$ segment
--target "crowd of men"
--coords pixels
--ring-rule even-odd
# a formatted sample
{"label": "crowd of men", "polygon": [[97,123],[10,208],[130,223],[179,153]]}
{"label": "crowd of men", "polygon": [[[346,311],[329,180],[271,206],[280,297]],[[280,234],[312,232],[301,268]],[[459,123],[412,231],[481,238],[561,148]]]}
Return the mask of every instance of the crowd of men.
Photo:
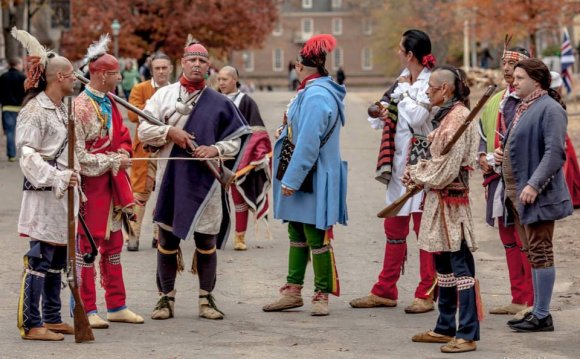
{"label": "crowd of men", "polygon": [[[230,229],[229,194],[235,206],[234,249],[247,250],[245,235],[250,211],[256,220],[266,220],[269,207],[268,191],[273,188],[274,217],[288,223],[289,254],[287,278],[277,299],[262,308],[269,313],[304,306],[302,292],[307,265],[311,260],[314,274],[311,316],[329,316],[329,295],[340,295],[337,266],[332,245],[334,224],[347,225],[347,163],[341,159],[340,134],[346,120],[344,106],[346,87],[329,76],[325,57],[337,46],[334,37],[324,34],[312,37],[301,49],[294,67],[299,83],[296,95],[290,100],[273,147],[256,103],[239,89],[239,73],[229,65],[218,73],[218,92],[205,83],[211,61],[207,48],[189,38],[180,60],[182,74],[171,84],[172,60],[161,52],[150,59],[152,78],[133,87],[126,97],[142,113],[129,112],[129,120],[138,124],[132,141],[113,92],[122,79],[119,61],[108,53],[108,35],[89,46],[86,57],[90,81],[73,102],[75,168],[68,168],[67,106],[62,99],[74,94],[75,72],[69,60],[45,49],[26,32],[14,29],[13,34],[29,52],[27,74],[23,84],[23,108],[6,108],[18,114],[14,144],[20,151],[20,165],[25,177],[18,233],[29,240],[30,249],[25,255],[17,324],[23,339],[57,341],[76,330],[61,318],[60,287],[61,273],[66,267],[66,191],[75,192],[75,215],[87,225],[78,227],[76,254],[80,293],[90,327],[104,330],[113,322],[143,324],[144,318],[127,308],[121,261],[125,230],[128,251],[138,251],[146,205],[154,206],[153,246],[157,249],[156,285],[160,296],[149,317],[162,321],[175,317],[176,275],[185,269],[180,241],[193,238],[196,246],[190,270],[199,277],[199,317],[212,320],[224,319],[213,292],[217,282],[217,249],[224,248]],[[386,185],[386,206],[408,199],[384,220],[386,241],[383,268],[369,294],[350,301],[352,308],[395,307],[398,302],[397,284],[407,258],[407,238],[411,221],[419,243],[420,279],[412,303],[404,309],[408,313],[426,313],[438,306],[439,314],[434,329],[411,337],[413,342],[442,343],[441,352],[458,353],[476,350],[483,315],[473,253],[477,248],[469,196],[469,173],[478,166],[485,176],[488,224],[497,226],[506,253],[512,298],[511,302],[491,310],[490,314],[512,314],[508,326],[516,332],[554,331],[550,305],[555,276],[552,243],[555,221],[571,214],[573,209],[566,179],[580,176],[565,176],[566,161],[577,161],[566,136],[566,116],[560,96],[550,86],[553,80],[546,66],[521,47],[504,47],[502,67],[507,86],[488,101],[479,119],[463,127],[471,112],[466,73],[452,66],[436,66],[428,34],[420,30],[408,30],[402,35],[397,56],[404,71],[385,93],[376,112],[369,117],[370,127],[383,131],[375,178]],[[96,303],[96,265],[83,258],[95,245],[99,253],[100,283],[105,292],[106,316],[100,315]],[[16,149],[8,157],[16,158]]]}

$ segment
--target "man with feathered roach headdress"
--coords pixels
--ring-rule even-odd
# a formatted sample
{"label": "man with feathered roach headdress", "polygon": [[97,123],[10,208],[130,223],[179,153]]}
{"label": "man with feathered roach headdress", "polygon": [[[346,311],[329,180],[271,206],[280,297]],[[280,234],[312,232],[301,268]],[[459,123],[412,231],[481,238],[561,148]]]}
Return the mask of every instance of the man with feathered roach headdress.
{"label": "man with feathered roach headdress", "polygon": [[346,225],[347,217],[346,201],[347,173],[347,163],[341,160],[340,149],[340,131],[345,122],[343,101],[346,93],[345,87],[333,81],[325,67],[326,55],[334,49],[337,40],[330,35],[323,34],[314,36],[304,44],[296,61],[295,66],[301,84],[296,95],[290,102],[284,117],[285,126],[274,147],[274,171],[276,175],[273,183],[274,205],[274,216],[287,222],[290,245],[288,274],[285,285],[280,289],[281,297],[274,302],[263,307],[266,312],[279,311],[303,306],[301,293],[306,268],[311,252],[314,272],[314,291],[311,315],[324,316],[329,314],[328,305],[329,294],[339,295],[339,284],[331,241],[333,237],[333,225],[337,223]]}
{"label": "man with feathered roach headdress", "polygon": [[[76,151],[81,167],[82,187],[87,199],[81,208],[81,212],[98,248],[101,256],[99,261],[101,284],[105,291],[105,299],[107,310],[107,319],[112,322],[143,323],[143,318],[127,308],[125,303],[126,297],[121,264],[121,253],[123,246],[122,224],[132,215],[134,200],[129,178],[126,169],[131,166],[132,145],[129,131],[123,123],[123,118],[114,101],[108,93],[113,91],[121,79],[119,63],[115,57],[106,53],[110,40],[107,34],[88,48],[87,57],[89,64],[90,82],[76,99],[74,103],[76,139]],[[92,328],[108,328],[109,323],[98,316],[96,303],[95,272],[94,263],[79,262],[81,277],[81,296]],[[79,227],[79,248],[81,253],[90,252],[90,244],[84,229]]]}
{"label": "man with feathered roach headdress", "polygon": [[[66,268],[67,246],[67,199],[64,195],[68,188],[76,186],[78,182],[77,174],[67,168],[67,106],[63,101],[63,97],[72,95],[75,79],[72,65],[69,60],[45,49],[35,38],[25,31],[12,28],[12,35],[27,49],[28,75],[25,84],[26,95],[23,108],[18,115],[16,137],[16,144],[21,153],[20,166],[25,177],[21,210],[18,222],[18,233],[30,241],[30,249],[24,257],[24,269],[18,311],[18,327],[23,339],[32,340],[57,341],[65,339],[63,334],[73,334],[74,330],[70,325],[62,321],[60,296],[61,290],[61,272]],[[78,170],[78,164],[74,167]]]}

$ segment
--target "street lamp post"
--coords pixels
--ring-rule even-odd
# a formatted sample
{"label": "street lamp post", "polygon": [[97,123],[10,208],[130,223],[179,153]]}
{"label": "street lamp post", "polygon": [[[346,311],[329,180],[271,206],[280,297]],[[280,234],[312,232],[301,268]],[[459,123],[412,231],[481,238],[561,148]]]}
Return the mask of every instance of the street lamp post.
{"label": "street lamp post", "polygon": [[117,59],[119,54],[118,52],[119,48],[118,47],[118,37],[120,32],[121,26],[121,25],[117,19],[114,19],[111,25],[111,28],[114,40],[114,55]]}

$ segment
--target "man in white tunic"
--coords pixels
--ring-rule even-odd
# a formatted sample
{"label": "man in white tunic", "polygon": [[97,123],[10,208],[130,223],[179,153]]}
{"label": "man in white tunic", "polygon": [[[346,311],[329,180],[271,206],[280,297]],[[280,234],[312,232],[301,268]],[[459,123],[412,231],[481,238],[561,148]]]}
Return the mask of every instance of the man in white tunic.
{"label": "man in white tunic", "polygon": [[[413,134],[426,135],[433,129],[430,103],[425,93],[435,60],[431,52],[431,43],[427,34],[419,30],[409,30],[404,33],[399,46],[399,59],[405,68],[396,84],[386,93],[384,98],[389,107],[389,111],[383,110],[378,118],[368,118],[374,129],[383,129],[383,136],[377,169],[377,181],[387,184],[386,205],[389,205],[405,194],[406,189],[401,180],[408,160]],[[418,236],[421,219],[421,205],[423,191],[414,196],[405,204],[396,217],[386,218],[384,222],[386,241],[383,268],[369,295],[352,300],[350,304],[353,308],[396,307],[398,298],[397,283],[404,268],[404,263],[407,257],[407,246],[406,239],[410,231],[409,226],[412,217],[414,231]],[[420,281],[415,291],[413,303],[405,308],[406,313],[421,313],[433,310],[433,291],[435,279],[435,271],[432,255],[420,249],[419,259],[420,265]]]}
{"label": "man in white tunic", "polygon": [[[66,268],[67,246],[67,199],[64,195],[69,187],[74,188],[78,182],[77,174],[67,168],[67,107],[63,101],[64,96],[72,95],[75,79],[70,61],[53,53],[47,53],[38,42],[24,31],[13,29],[12,34],[26,46],[29,53],[28,78],[25,84],[26,96],[23,108],[18,117],[16,136],[16,144],[21,153],[20,166],[24,176],[23,195],[20,215],[18,222],[18,233],[29,240],[30,249],[24,257],[24,269],[18,309],[18,328],[23,339],[32,340],[59,341],[64,339],[63,334],[73,334],[74,330],[70,325],[62,321],[60,296],[61,288],[61,272]],[[26,45],[31,41],[35,44],[31,47]],[[79,209],[75,205],[75,215]],[[75,170],[80,168],[75,163]]]}

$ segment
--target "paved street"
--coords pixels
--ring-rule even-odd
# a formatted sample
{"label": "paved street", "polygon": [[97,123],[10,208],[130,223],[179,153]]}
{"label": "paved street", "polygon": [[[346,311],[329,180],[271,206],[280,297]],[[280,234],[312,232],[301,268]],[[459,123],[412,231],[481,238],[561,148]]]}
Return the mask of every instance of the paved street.
{"label": "paved street", "polygon": [[[347,304],[352,298],[368,293],[381,268],[385,242],[382,223],[375,215],[384,203],[384,186],[373,179],[380,133],[369,128],[366,119],[366,108],[370,99],[379,97],[382,91],[354,92],[347,96],[347,126],[342,131],[342,154],[349,163],[349,185],[348,190],[349,226],[336,228],[334,245],[342,293],[339,298],[330,297],[331,316],[312,318],[309,314],[312,289],[312,269],[309,265],[305,287],[305,307],[284,313],[263,313],[260,307],[278,296],[278,289],[285,281],[288,244],[285,225],[271,218],[270,223],[274,241],[267,241],[263,224],[256,239],[253,223],[248,228],[248,252],[234,252],[231,241],[225,250],[218,253],[218,276],[215,294],[219,307],[227,314],[223,321],[202,320],[197,315],[197,278],[187,271],[178,276],[175,318],[167,321],[154,321],[148,318],[158,298],[155,285],[156,252],[150,247],[151,224],[145,226],[140,252],[122,252],[128,307],[147,318],[144,325],[112,324],[108,330],[94,330],[96,341],[88,344],[75,344],[72,336],[59,343],[27,342],[20,339],[16,326],[16,311],[23,255],[29,244],[15,233],[20,204],[22,176],[17,163],[6,163],[4,137],[0,142],[0,194],[0,236],[2,247],[0,260],[0,358],[194,358],[203,356],[213,358],[442,358],[453,356],[440,353],[439,345],[411,343],[410,337],[417,332],[432,329],[437,312],[415,315],[404,314],[403,308],[411,303],[418,276],[418,253],[413,235],[409,237],[408,261],[399,284],[399,307],[393,308],[352,310]],[[557,281],[552,305],[556,332],[537,334],[515,334],[505,324],[509,316],[487,316],[481,327],[481,338],[477,351],[454,357],[485,358],[578,358],[580,327],[580,288],[577,214],[556,224],[556,243]],[[504,252],[496,231],[484,224],[484,205],[480,172],[474,172],[471,197],[480,249],[475,255],[485,308],[510,302],[507,271]],[[258,103],[270,132],[279,125],[291,92],[261,92],[252,95]],[[193,249],[192,240],[183,244],[186,268],[190,268]],[[63,313],[68,313],[68,290],[63,290]],[[100,289],[98,303],[101,313],[105,313],[103,293]]]}

